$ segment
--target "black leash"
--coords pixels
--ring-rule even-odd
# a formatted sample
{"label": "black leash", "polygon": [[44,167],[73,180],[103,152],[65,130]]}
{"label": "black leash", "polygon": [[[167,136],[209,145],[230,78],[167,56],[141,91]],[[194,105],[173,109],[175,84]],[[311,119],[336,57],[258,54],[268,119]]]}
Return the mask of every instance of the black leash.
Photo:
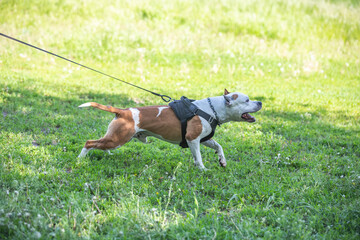
{"label": "black leash", "polygon": [[137,88],[148,92],[154,95],[161,97],[162,100],[166,102],[170,102],[172,99],[171,97],[154,92],[138,86],[120,79],[118,78],[102,72],[98,70],[91,68],[76,62],[66,58],[40,48],[30,44],[14,38],[9,36],[2,33],[0,33],[0,36],[6,37],[7,38],[25,45],[36,49],[38,50],[54,56],[60,58],[64,60],[80,66],[106,76],[132,86]]}

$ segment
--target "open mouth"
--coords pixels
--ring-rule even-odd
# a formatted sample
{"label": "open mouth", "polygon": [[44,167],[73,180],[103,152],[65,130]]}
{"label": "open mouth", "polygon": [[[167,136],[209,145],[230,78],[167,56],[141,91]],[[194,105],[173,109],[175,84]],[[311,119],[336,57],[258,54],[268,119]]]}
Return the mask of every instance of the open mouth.
{"label": "open mouth", "polygon": [[256,121],[255,117],[252,116],[248,113],[243,113],[241,116],[241,118],[248,122],[255,122]]}

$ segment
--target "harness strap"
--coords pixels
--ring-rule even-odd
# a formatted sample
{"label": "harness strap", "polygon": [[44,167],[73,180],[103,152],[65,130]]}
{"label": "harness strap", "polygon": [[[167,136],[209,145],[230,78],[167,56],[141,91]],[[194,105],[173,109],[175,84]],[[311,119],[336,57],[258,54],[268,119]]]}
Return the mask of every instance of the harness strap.
{"label": "harness strap", "polygon": [[[209,140],[214,135],[216,127],[220,124],[219,123],[216,119],[209,114],[200,109],[194,104],[191,102],[194,101],[189,99],[182,95],[181,100],[177,100],[170,103],[169,105],[173,110],[180,121],[181,123],[182,140],[180,144],[179,145],[184,148],[188,148],[188,146],[187,142],[185,138],[187,125],[187,121],[191,119],[195,116],[197,115],[203,118],[207,121],[208,121],[212,129],[212,131],[209,135],[205,137],[200,140],[202,142]],[[185,107],[187,109],[182,109]]]}

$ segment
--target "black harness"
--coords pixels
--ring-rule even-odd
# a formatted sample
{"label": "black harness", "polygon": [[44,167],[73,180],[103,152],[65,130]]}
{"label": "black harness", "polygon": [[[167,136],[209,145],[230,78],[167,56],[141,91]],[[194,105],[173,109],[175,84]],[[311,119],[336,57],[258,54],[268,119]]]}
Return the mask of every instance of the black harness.
{"label": "black harness", "polygon": [[[201,139],[200,142],[203,142],[208,140],[213,137],[216,127],[220,124],[217,119],[216,119],[207,113],[200,109],[194,104],[192,102],[195,100],[190,100],[184,96],[182,96],[180,100],[176,100],[172,101],[169,105],[181,123],[182,139],[181,143],[179,145],[184,148],[188,148],[188,146],[187,142],[185,138],[187,125],[187,122],[195,116],[197,115],[203,118],[208,121],[211,126],[212,130],[212,132],[207,136]],[[208,99],[210,105],[212,109],[214,108],[211,104],[210,99]],[[213,110],[214,111],[214,112],[216,116],[216,112]]]}

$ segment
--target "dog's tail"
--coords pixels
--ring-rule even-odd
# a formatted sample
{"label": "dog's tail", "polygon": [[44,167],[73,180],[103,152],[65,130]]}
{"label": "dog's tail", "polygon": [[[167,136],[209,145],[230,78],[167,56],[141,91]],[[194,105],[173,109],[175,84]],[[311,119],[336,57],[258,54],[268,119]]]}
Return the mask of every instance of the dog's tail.
{"label": "dog's tail", "polygon": [[121,114],[119,113],[123,110],[121,109],[110,106],[106,106],[95,102],[87,102],[89,103],[85,103],[79,106],[79,108],[88,107],[92,107],[105,111],[117,114]]}

